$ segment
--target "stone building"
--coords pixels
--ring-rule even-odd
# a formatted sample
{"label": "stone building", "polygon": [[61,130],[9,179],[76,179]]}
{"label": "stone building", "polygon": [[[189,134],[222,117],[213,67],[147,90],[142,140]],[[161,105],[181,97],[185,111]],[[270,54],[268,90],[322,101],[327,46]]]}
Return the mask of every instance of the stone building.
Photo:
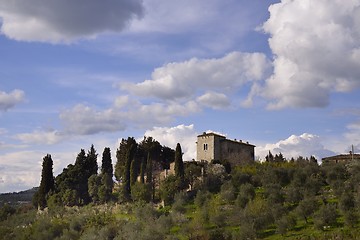
{"label": "stone building", "polygon": [[255,150],[255,146],[246,142],[228,139],[224,136],[219,135],[214,133],[205,133],[205,132],[197,137],[197,161],[207,161],[209,162],[213,160],[227,161],[233,166],[239,165],[240,163],[254,161],[255,157],[254,154]]}
{"label": "stone building", "polygon": [[322,162],[323,164],[332,163],[341,163],[346,164],[352,161],[356,161],[360,162],[360,154],[354,154],[351,153],[347,154],[341,154],[339,155],[322,158]]}

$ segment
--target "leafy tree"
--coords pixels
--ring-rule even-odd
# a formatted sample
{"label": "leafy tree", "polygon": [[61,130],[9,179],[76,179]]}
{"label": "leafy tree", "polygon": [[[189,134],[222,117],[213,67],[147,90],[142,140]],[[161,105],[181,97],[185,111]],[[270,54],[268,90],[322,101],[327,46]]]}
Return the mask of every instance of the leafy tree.
{"label": "leafy tree", "polygon": [[181,147],[179,143],[178,142],[176,147],[175,154],[175,165],[174,169],[175,171],[175,175],[182,183],[184,182],[184,178],[185,174],[184,165],[182,157],[182,151]]}
{"label": "leafy tree", "polygon": [[47,204],[46,201],[47,194],[51,191],[53,191],[55,187],[53,172],[53,161],[50,154],[48,154],[43,158],[42,169],[42,173],[40,185],[38,192],[35,196],[35,200],[33,202],[38,206],[42,208],[46,207]]}
{"label": "leafy tree", "polygon": [[307,224],[308,222],[308,218],[311,217],[314,212],[318,209],[318,205],[316,200],[313,198],[305,198],[304,200],[300,201],[300,202],[296,210],[299,216],[304,219]]}
{"label": "leafy tree", "polygon": [[255,189],[253,185],[249,183],[247,183],[240,186],[239,192],[235,202],[239,207],[244,208],[247,204],[247,203],[255,198]]}
{"label": "leafy tree", "polygon": [[96,203],[100,201],[99,194],[99,189],[101,186],[101,177],[99,175],[93,174],[88,180],[88,188],[89,194],[92,199],[93,202]]}
{"label": "leafy tree", "polygon": [[283,235],[289,230],[290,230],[295,227],[296,223],[296,219],[294,215],[292,214],[282,216],[279,220],[276,221],[277,228],[277,232]]}
{"label": "leafy tree", "polygon": [[316,228],[323,230],[325,226],[333,226],[336,222],[337,215],[336,206],[332,204],[324,204],[326,205],[322,205],[318,212],[314,215],[314,223]]}
{"label": "leafy tree", "polygon": [[7,204],[3,205],[0,209],[0,222],[5,220],[10,216],[16,213],[16,209]]}
{"label": "leafy tree", "polygon": [[174,199],[175,194],[178,192],[180,183],[179,184],[179,179],[175,176],[174,175],[170,175],[162,181],[160,188],[161,199],[163,200],[165,205],[168,205],[172,203]]}
{"label": "leafy tree", "polygon": [[135,182],[131,189],[131,195],[133,200],[135,201],[139,201],[150,202],[152,197],[152,193],[151,186],[152,185],[139,182]]}
{"label": "leafy tree", "polygon": [[195,162],[187,162],[189,163],[185,164],[185,180],[190,186],[191,191],[193,189],[195,184],[197,180],[201,177],[202,167]]}

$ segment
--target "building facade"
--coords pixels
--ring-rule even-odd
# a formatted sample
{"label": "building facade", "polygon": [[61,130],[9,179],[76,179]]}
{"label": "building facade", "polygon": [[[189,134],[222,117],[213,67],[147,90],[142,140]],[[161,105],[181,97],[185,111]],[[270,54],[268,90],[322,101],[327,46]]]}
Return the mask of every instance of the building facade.
{"label": "building facade", "polygon": [[255,157],[255,146],[246,142],[228,139],[224,136],[219,135],[214,133],[205,133],[205,132],[197,137],[197,161],[207,161],[209,162],[215,160],[223,161],[227,161],[233,166],[239,165],[241,163],[254,161]]}
{"label": "building facade", "polygon": [[324,164],[331,163],[335,164],[337,163],[341,163],[346,164],[352,161],[355,161],[360,162],[360,154],[355,154],[349,153],[351,154],[342,154],[334,156],[322,158],[322,163]]}

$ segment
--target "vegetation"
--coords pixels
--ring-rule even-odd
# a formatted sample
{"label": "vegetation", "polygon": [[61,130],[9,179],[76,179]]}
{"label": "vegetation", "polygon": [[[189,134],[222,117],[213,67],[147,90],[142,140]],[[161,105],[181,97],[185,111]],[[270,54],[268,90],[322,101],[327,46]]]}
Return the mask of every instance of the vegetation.
{"label": "vegetation", "polygon": [[[145,138],[139,144],[132,138],[122,140],[116,154],[115,175],[117,182],[112,181],[112,161],[109,147],[103,150],[101,172],[97,174],[97,153],[92,145],[87,154],[82,148],[73,165],[69,165],[56,179],[51,188],[52,162],[50,154],[44,157],[42,176],[37,198],[35,194],[33,199],[39,199],[39,193],[44,194],[47,208],[37,210],[30,205],[11,206],[6,204],[0,208],[0,239],[237,239],[360,239],[359,223],[360,189],[360,163],[325,165],[318,165],[315,158],[299,158],[288,161],[280,154],[273,155],[269,152],[266,163],[254,162],[232,167],[229,174],[226,167],[218,163],[182,162],[180,143],[175,151],[163,146],[152,138]],[[159,169],[167,169],[172,161],[175,166],[174,174],[161,178]],[[39,205],[41,201],[35,201]]]}

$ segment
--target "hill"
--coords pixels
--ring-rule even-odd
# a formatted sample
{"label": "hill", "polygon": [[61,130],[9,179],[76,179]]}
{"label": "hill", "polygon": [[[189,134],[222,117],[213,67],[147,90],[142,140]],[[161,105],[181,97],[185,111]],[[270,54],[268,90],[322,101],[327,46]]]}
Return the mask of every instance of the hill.
{"label": "hill", "polygon": [[36,187],[23,191],[10,193],[6,193],[0,194],[0,206],[2,206],[5,204],[12,205],[10,206],[15,206],[28,203],[31,203],[33,195],[38,189],[38,187]]}

